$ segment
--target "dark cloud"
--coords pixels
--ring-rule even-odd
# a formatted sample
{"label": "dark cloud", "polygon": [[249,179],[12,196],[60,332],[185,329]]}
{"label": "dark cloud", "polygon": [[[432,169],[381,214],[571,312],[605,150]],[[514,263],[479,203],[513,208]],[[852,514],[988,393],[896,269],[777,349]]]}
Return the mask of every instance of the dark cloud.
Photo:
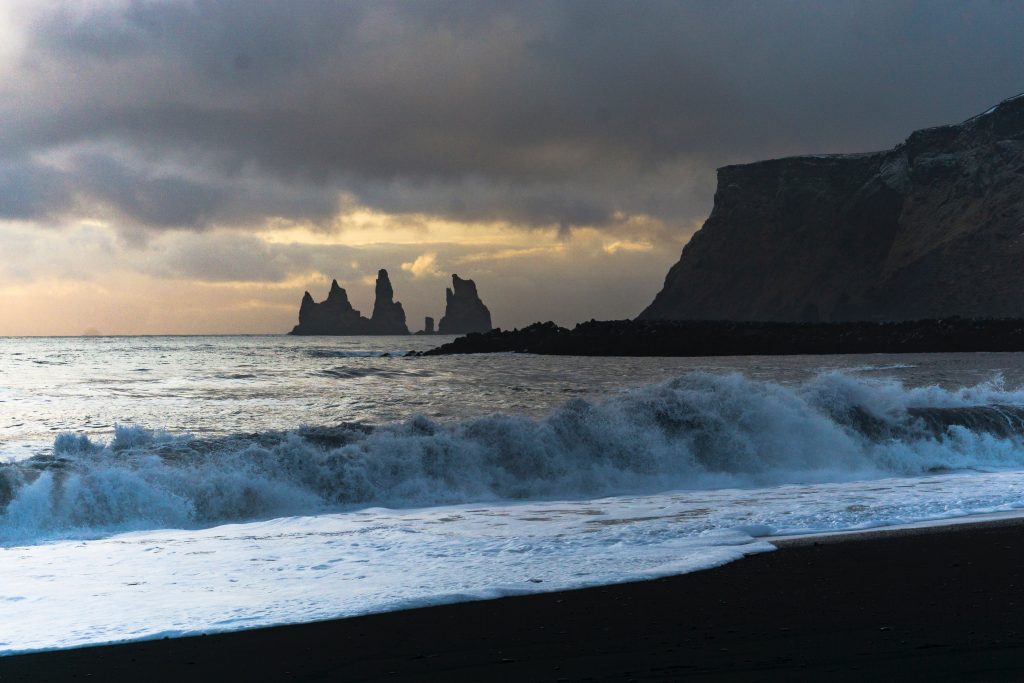
{"label": "dark cloud", "polygon": [[104,219],[115,225],[119,233],[134,243],[144,243],[149,229],[170,228],[202,230],[216,224],[235,225],[258,224],[271,215],[325,221],[338,211],[338,199],[334,194],[296,183],[283,183],[269,177],[238,174],[227,176],[195,167],[189,168],[173,164],[165,168],[142,159],[122,160],[123,154],[90,151],[64,155],[57,164],[23,158],[0,162],[0,218],[58,223],[61,217],[75,216]]}
{"label": "dark cloud", "polygon": [[70,201],[70,190],[67,186],[64,174],[24,159],[18,159],[0,163],[0,218],[14,220],[42,220],[65,209]]}
{"label": "dark cloud", "polygon": [[101,201],[117,207],[131,219],[146,225],[159,227],[206,226],[216,209],[225,203],[225,191],[217,186],[191,181],[180,177],[161,175],[148,175],[136,173],[106,156],[92,154],[76,157],[73,175],[82,182],[81,191]]}
{"label": "dark cloud", "polygon": [[[121,2],[87,8],[71,3],[38,9],[27,5],[29,39],[0,107],[0,215],[29,218],[65,210],[71,198],[111,204],[131,222],[150,227],[203,227],[211,222],[242,223],[268,216],[321,219],[333,210],[339,192],[352,192],[363,202],[386,211],[418,211],[465,219],[497,218],[529,225],[605,225],[616,212],[643,213],[683,224],[707,211],[715,166],[783,154],[874,149],[894,144],[914,128],[961,120],[1024,88],[1024,14],[1015,3],[909,2],[484,2],[222,2]],[[86,155],[59,169],[44,163],[49,152],[101,144],[107,157]]]}

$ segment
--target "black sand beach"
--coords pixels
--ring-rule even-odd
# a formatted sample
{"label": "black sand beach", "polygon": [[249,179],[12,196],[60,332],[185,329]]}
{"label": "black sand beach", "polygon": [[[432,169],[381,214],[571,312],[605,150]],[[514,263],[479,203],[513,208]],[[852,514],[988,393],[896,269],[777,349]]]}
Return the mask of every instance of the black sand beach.
{"label": "black sand beach", "polygon": [[779,551],[752,556],[717,569],[654,581],[421,609],[342,620],[232,633],[0,658],[0,681],[31,681],[75,679],[153,681],[238,680],[651,681],[693,679],[723,681],[780,680],[1022,680],[1024,670],[1024,526],[1017,520],[781,542]]}

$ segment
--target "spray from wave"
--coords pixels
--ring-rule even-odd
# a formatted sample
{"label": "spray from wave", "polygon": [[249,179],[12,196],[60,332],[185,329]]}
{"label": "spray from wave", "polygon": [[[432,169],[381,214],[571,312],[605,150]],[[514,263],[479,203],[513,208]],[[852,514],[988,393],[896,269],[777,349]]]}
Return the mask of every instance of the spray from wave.
{"label": "spray from wave", "polygon": [[542,420],[503,414],[442,424],[423,417],[371,428],[355,425],[208,438],[174,435],[133,427],[119,427],[109,444],[68,433],[57,436],[51,454],[0,466],[0,542],[107,533],[129,529],[208,526],[224,522],[372,506],[407,507],[505,500],[582,498],[631,493],[847,480],[956,470],[1024,467],[1024,391],[1007,390],[999,379],[953,391],[932,387],[909,389],[897,382],[860,379],[832,372],[792,387],[733,375],[694,374],[627,392],[599,402],[572,400]]}

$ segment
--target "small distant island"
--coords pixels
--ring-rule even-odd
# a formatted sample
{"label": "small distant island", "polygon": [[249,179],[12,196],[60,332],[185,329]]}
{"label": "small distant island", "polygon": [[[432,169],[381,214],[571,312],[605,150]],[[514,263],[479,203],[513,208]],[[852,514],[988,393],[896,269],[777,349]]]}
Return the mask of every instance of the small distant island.
{"label": "small distant island", "polygon": [[[316,302],[308,291],[304,293],[299,309],[299,322],[289,334],[310,336],[317,335],[349,336],[362,335],[410,335],[402,303],[394,300],[394,291],[386,269],[380,269],[376,280],[374,309],[370,318],[364,316],[350,304],[346,290],[333,279],[327,298],[321,302]],[[465,334],[487,332],[492,329],[490,313],[479,297],[475,282],[452,274],[453,287],[446,289],[446,314],[441,318],[437,334]],[[433,317],[426,316],[423,329],[415,334],[435,334]]]}

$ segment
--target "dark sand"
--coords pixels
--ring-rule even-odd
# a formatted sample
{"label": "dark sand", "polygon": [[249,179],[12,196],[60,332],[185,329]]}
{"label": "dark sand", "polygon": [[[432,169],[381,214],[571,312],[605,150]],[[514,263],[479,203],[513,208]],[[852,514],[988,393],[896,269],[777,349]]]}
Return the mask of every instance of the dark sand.
{"label": "dark sand", "polygon": [[1024,680],[1024,525],[1004,521],[903,532],[782,543],[780,551],[753,556],[714,570],[647,582],[421,609],[335,621],[224,634],[0,658],[0,681],[71,679],[153,681],[235,680],[642,681],[696,678],[721,681],[776,680]]}

